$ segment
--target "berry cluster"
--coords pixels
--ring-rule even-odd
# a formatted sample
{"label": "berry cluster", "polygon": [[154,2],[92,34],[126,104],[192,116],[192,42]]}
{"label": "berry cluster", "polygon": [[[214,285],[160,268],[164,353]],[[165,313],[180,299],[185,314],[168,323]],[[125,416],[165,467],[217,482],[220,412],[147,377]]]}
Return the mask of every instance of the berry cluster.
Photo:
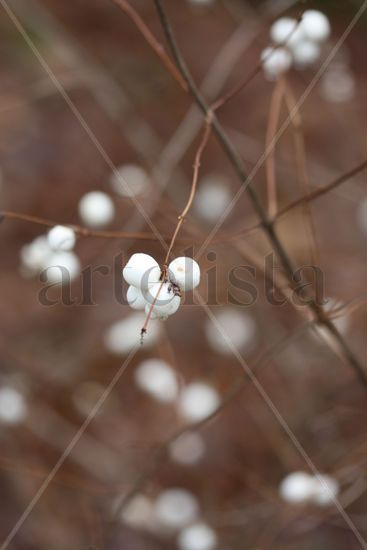
{"label": "berry cluster", "polygon": [[152,256],[142,253],[137,253],[132,255],[123,270],[123,276],[126,282],[130,285],[127,292],[127,300],[130,306],[136,310],[144,310],[147,315],[151,310],[151,318],[156,319],[165,320],[177,311],[181,302],[181,292],[191,290],[198,286],[200,279],[200,269],[198,264],[193,259],[186,257],[179,257],[172,261],[166,269],[161,270],[157,262]]}
{"label": "berry cluster", "polygon": [[328,19],[324,14],[317,10],[307,10],[300,21],[287,17],[282,17],[275,21],[271,27],[270,31],[270,35],[273,45],[268,47],[262,52],[261,56],[264,72],[267,78],[271,80],[275,80],[283,73],[287,71],[293,66],[297,69],[303,69],[312,65],[320,58],[321,52],[321,44],[327,40],[330,35],[330,24]]}

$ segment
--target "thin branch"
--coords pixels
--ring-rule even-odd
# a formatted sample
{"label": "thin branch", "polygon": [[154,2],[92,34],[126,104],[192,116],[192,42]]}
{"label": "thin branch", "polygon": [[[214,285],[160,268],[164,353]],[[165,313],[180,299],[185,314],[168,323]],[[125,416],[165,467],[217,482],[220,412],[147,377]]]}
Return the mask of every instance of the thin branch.
{"label": "thin branch", "polygon": [[167,279],[168,262],[173,248],[178,236],[179,232],[192,205],[195,196],[202,156],[205,149],[208,143],[211,131],[211,116],[209,115],[206,121],[202,137],[197,150],[193,167],[193,174],[190,193],[188,200],[183,210],[177,220],[177,224],[170,242],[162,268],[161,278],[161,282],[156,295],[153,300],[141,331],[141,343],[143,343],[144,336],[147,332],[148,327],[152,314],[153,310],[163,286]]}
{"label": "thin branch", "polygon": [[[255,210],[261,220],[261,224],[283,268],[287,274],[291,285],[296,289],[295,272],[293,263],[278,237],[272,222],[268,218],[264,210],[259,197],[251,185],[247,185],[247,174],[241,159],[215,115],[197,87],[184,61],[175,39],[172,29],[161,0],[154,0],[160,21],[172,54],[177,66],[186,82],[193,98],[205,115],[205,117],[212,116],[212,127],[227,156],[234,167],[247,192]],[[357,358],[335,326],[325,314],[322,308],[315,301],[313,297],[305,296],[308,305],[315,319],[325,327],[340,348],[345,359],[355,371],[362,384],[367,388],[367,377],[362,366]],[[308,293],[308,289],[302,288],[303,294]]]}
{"label": "thin branch", "polygon": [[169,73],[186,92],[187,90],[187,86],[184,80],[162,45],[155,37],[137,11],[125,0],[112,0],[115,4],[123,10],[131,19],[147,42],[165,66]]}
{"label": "thin branch", "polygon": [[[73,229],[75,233],[83,237],[113,238],[120,239],[142,240],[155,241],[159,240],[154,234],[145,232],[132,232],[110,231],[102,231],[94,230],[73,224],[63,223],[53,221],[39,217],[11,211],[2,211],[0,214],[0,220],[9,219],[15,219],[24,221],[51,228],[57,225],[65,225]],[[162,237],[166,239],[169,237]]]}
{"label": "thin branch", "polygon": [[276,135],[279,123],[280,113],[285,91],[285,81],[282,77],[275,85],[271,100],[269,112],[269,116],[266,134],[266,150],[270,149],[270,153],[267,157],[265,162],[266,174],[266,179],[268,202],[268,214],[270,219],[275,219],[277,212],[277,192],[276,177],[275,154],[275,147],[269,149]]}

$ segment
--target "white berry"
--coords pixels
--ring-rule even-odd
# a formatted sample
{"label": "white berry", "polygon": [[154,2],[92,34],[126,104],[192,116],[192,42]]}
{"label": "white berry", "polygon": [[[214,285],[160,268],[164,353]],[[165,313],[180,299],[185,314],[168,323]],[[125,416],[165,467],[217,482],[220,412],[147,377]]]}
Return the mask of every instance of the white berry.
{"label": "white berry", "polygon": [[191,258],[187,257],[179,257],[174,260],[169,264],[168,269],[169,277],[171,281],[178,285],[181,290],[185,291],[193,289],[199,285],[200,281],[200,268],[197,262]]}
{"label": "white berry", "polygon": [[273,42],[278,45],[282,45],[286,44],[288,47],[292,47],[298,43],[304,36],[300,23],[299,23],[294,19],[286,17],[282,17],[275,21],[270,30],[270,36]]}
{"label": "white berry", "polygon": [[182,417],[191,422],[197,422],[211,415],[218,407],[220,403],[220,398],[217,392],[213,387],[201,382],[196,382],[190,384],[183,389],[179,398],[178,407],[180,413]]}
{"label": "white berry", "polygon": [[153,284],[159,281],[161,273],[159,266],[155,259],[149,255],[144,253],[137,253],[132,255],[123,270],[123,277],[128,284],[136,287],[143,291]]}
{"label": "white berry", "polygon": [[60,225],[55,225],[48,233],[47,237],[48,243],[51,249],[55,251],[67,251],[72,250],[75,245],[76,239],[75,233],[73,229],[69,227]]}
{"label": "white berry", "polygon": [[142,362],[136,369],[134,373],[135,380],[138,387],[149,394],[158,401],[165,402],[171,402],[175,400],[178,392],[178,381],[174,372],[168,364],[162,360],[158,359],[149,359]]}
{"label": "white berry", "polygon": [[25,418],[27,410],[25,401],[23,396],[18,391],[13,388],[9,387],[2,387],[0,390],[0,421],[11,424],[15,424],[21,422]]}
{"label": "white berry", "polygon": [[203,437],[198,433],[193,431],[184,433],[181,435],[169,445],[169,453],[172,460],[180,464],[183,464],[189,466],[197,463],[204,455],[206,447]]}
{"label": "white berry", "polygon": [[292,48],[292,56],[296,67],[302,69],[311,65],[315,63],[319,58],[321,53],[320,47],[316,42],[309,40],[302,40]]}
{"label": "white berry", "polygon": [[226,308],[219,311],[216,315],[217,323],[215,324],[208,319],[205,328],[206,336],[211,347],[214,351],[225,355],[229,355],[233,353],[233,348],[250,353],[256,346],[258,342],[257,326],[254,320],[249,314],[234,308]]}
{"label": "white berry", "polygon": [[199,505],[196,498],[191,493],[184,489],[169,489],[162,492],[157,498],[155,506],[155,515],[159,523],[164,527],[171,529],[178,529],[183,527],[195,520],[199,512]]}
{"label": "white berry", "polygon": [[46,265],[44,265],[45,272],[47,276],[47,281],[55,283],[67,283],[71,280],[75,279],[80,273],[81,269],[80,263],[78,257],[72,252],[68,252],[56,252],[47,259]]}
{"label": "white berry", "polygon": [[190,525],[182,530],[178,538],[178,545],[180,550],[212,550],[216,547],[217,541],[217,536],[213,529],[204,523],[201,522]]}
{"label": "white berry", "polygon": [[279,491],[281,496],[285,501],[296,504],[305,503],[311,498],[314,490],[314,481],[312,476],[305,472],[298,471],[290,474],[284,478],[280,485]]}
{"label": "white berry", "polygon": [[[140,332],[146,319],[145,313],[136,311],[124,319],[116,322],[109,327],[105,333],[104,340],[106,348],[112,353],[118,355],[124,355],[130,352],[140,341]],[[152,320],[149,325],[149,329],[144,338],[144,346],[148,346],[155,343],[159,336],[159,330],[157,324]]]}
{"label": "white berry", "polygon": [[275,80],[282,74],[290,69],[292,62],[292,60],[290,52],[284,48],[275,48],[269,47],[262,51],[261,58],[265,75],[269,80]]}
{"label": "white berry", "polygon": [[330,35],[331,29],[329,21],[327,17],[321,12],[317,10],[308,10],[304,12],[300,25],[304,33],[309,39],[321,42],[327,40]]}
{"label": "white berry", "polygon": [[80,201],[78,207],[80,216],[83,222],[88,226],[97,228],[105,226],[113,220],[115,212],[114,205],[110,197],[105,193],[98,191],[92,191],[83,196]]}
{"label": "white berry", "polygon": [[150,182],[149,176],[144,169],[137,165],[131,164],[119,166],[113,173],[110,180],[111,186],[115,192],[124,197],[130,197],[138,195],[146,191],[149,186]]}
{"label": "white berry", "polygon": [[159,282],[153,284],[148,290],[144,292],[144,296],[147,302],[145,309],[146,314],[148,314],[153,304],[152,315],[151,313],[152,319],[157,319],[166,320],[169,316],[174,314],[179,308],[181,300],[180,296],[176,295],[173,290],[171,283],[168,282],[164,283]]}
{"label": "white berry", "polygon": [[129,286],[127,293],[127,301],[131,308],[137,310],[145,310],[146,302],[141,290],[133,286]]}
{"label": "white berry", "polygon": [[311,499],[313,503],[322,506],[328,505],[333,503],[339,492],[339,483],[335,479],[328,475],[323,474],[323,475],[314,476],[312,482],[313,482]]}
{"label": "white berry", "polygon": [[20,255],[22,263],[25,268],[29,274],[34,275],[45,267],[49,258],[52,254],[52,250],[50,248],[47,237],[45,235],[41,235],[33,240],[30,244],[25,245],[21,248]]}

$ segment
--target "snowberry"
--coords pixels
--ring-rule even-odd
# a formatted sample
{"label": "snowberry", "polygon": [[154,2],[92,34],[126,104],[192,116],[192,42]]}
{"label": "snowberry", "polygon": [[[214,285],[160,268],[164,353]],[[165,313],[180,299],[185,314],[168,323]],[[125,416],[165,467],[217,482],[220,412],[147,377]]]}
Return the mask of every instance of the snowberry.
{"label": "snowberry", "polygon": [[178,540],[178,545],[181,550],[212,550],[216,547],[217,541],[217,536],[213,529],[204,523],[200,522],[191,525],[183,529],[179,535]]}
{"label": "snowberry", "polygon": [[283,73],[289,70],[291,66],[292,60],[290,52],[286,49],[281,47],[275,48],[269,47],[262,51],[261,58],[265,75],[269,80],[275,80]]}
{"label": "snowberry", "polygon": [[158,359],[149,359],[142,362],[136,369],[134,375],[135,381],[139,388],[145,391],[158,401],[165,402],[171,402],[175,400],[178,392],[178,383],[176,375],[169,365],[162,360]]}
{"label": "snowberry", "polygon": [[106,225],[112,221],[115,211],[114,205],[110,197],[105,193],[98,191],[92,191],[83,196],[80,201],[78,208],[80,217],[85,224],[91,227],[101,227]]}
{"label": "snowberry", "polygon": [[158,319],[165,320],[176,312],[180,306],[181,300],[180,296],[174,293],[171,283],[167,282],[163,283],[159,282],[153,284],[148,290],[144,292],[144,296],[147,302],[145,309],[146,314],[148,314],[153,304],[152,314],[151,315],[152,319]]}
{"label": "snowberry", "polygon": [[146,302],[141,290],[133,286],[129,286],[127,293],[127,301],[131,308],[137,310],[145,310]]}
{"label": "snowberry", "polygon": [[137,165],[131,164],[119,166],[113,173],[110,179],[111,186],[115,192],[124,197],[130,197],[138,195],[144,192],[149,187],[150,181],[149,176],[144,169]]}
{"label": "snowberry", "polygon": [[215,351],[221,354],[231,354],[233,346],[242,351],[250,352],[256,347],[258,339],[256,323],[250,315],[231,308],[221,309],[216,316],[219,328],[209,320],[205,327],[206,336],[211,347]]}
{"label": "snowberry", "polygon": [[301,26],[301,24],[297,22],[297,20],[287,17],[281,17],[276,21],[272,24],[270,31],[270,36],[273,42],[278,45],[286,45],[291,48],[299,42],[304,36]]}
{"label": "snowberry", "polygon": [[67,251],[72,250],[75,245],[76,239],[75,233],[73,229],[69,227],[60,225],[55,225],[48,233],[47,237],[48,243],[51,249],[55,251]]}
{"label": "snowberry", "polygon": [[[140,331],[146,319],[145,313],[141,312],[134,312],[126,318],[116,322],[107,329],[104,338],[106,348],[112,353],[118,355],[124,355],[129,353],[140,341]],[[149,330],[144,337],[144,345],[148,346],[155,343],[159,336],[159,328],[154,321],[150,321]]]}
{"label": "snowberry", "polygon": [[146,496],[141,494],[137,494],[137,495],[133,497],[124,509],[122,513],[121,519],[128,525],[134,528],[141,528],[146,529],[153,525],[154,519],[154,502]]}
{"label": "snowberry", "polygon": [[185,291],[193,289],[199,285],[200,281],[200,268],[196,261],[191,258],[187,257],[179,257],[174,260],[169,264],[168,269],[169,277],[172,282],[178,285],[181,290]]}
{"label": "snowberry", "polygon": [[199,434],[195,432],[187,432],[180,436],[169,445],[169,453],[172,460],[180,464],[189,465],[196,464],[203,456],[205,452],[205,443],[203,437]]}
{"label": "snowberry", "polygon": [[314,490],[314,481],[312,476],[305,472],[298,471],[290,474],[284,478],[280,485],[279,491],[282,498],[286,501],[292,503],[305,503],[311,498]]}
{"label": "snowberry", "polygon": [[318,505],[322,506],[332,504],[337,496],[339,492],[339,484],[335,479],[328,475],[323,474],[323,475],[314,476],[312,479],[312,493],[311,498],[312,502]]}
{"label": "snowberry", "polygon": [[295,45],[292,49],[292,56],[296,67],[301,69],[308,66],[313,64],[319,59],[320,55],[320,46],[316,42],[309,40],[302,40]]}
{"label": "snowberry", "polygon": [[182,417],[191,422],[199,421],[211,415],[218,407],[220,403],[220,399],[216,390],[212,387],[204,383],[198,382],[190,384],[183,389],[179,398],[178,405],[178,409]]}
{"label": "snowberry", "polygon": [[231,194],[226,181],[218,176],[212,175],[208,175],[202,179],[195,197],[194,207],[200,216],[205,220],[211,222],[217,221],[220,216],[224,211],[231,201]]}
{"label": "snowberry", "polygon": [[0,421],[11,424],[15,424],[21,422],[25,418],[26,414],[26,406],[24,398],[18,391],[13,388],[9,387],[2,387],[0,390]]}
{"label": "snowberry", "polygon": [[323,41],[327,40],[330,35],[331,30],[329,21],[327,17],[321,12],[317,10],[308,10],[304,12],[300,25],[304,34],[310,39],[316,41]]}
{"label": "snowberry", "polygon": [[46,276],[48,281],[55,283],[67,283],[71,280],[75,279],[79,274],[81,270],[79,259],[73,252],[60,251],[54,253],[48,258],[47,262],[44,266]]}
{"label": "snowberry", "polygon": [[159,494],[156,500],[155,507],[155,516],[159,523],[164,527],[171,529],[178,529],[183,527],[195,520],[199,512],[199,505],[196,498],[191,493],[184,489],[177,488],[166,490]]}
{"label": "snowberry", "polygon": [[352,73],[346,67],[336,67],[326,71],[321,81],[321,93],[325,100],[334,103],[341,103],[351,101],[355,94],[355,80]]}
{"label": "snowberry", "polygon": [[145,290],[153,284],[159,282],[161,271],[158,264],[154,258],[147,254],[141,253],[137,253],[132,255],[123,270],[123,277],[128,284],[136,287],[141,290]]}
{"label": "snowberry", "polygon": [[47,265],[47,261],[53,252],[50,248],[47,237],[45,235],[41,235],[33,240],[31,243],[26,245],[21,248],[20,254],[21,260],[23,265],[30,274],[35,274],[41,270]]}

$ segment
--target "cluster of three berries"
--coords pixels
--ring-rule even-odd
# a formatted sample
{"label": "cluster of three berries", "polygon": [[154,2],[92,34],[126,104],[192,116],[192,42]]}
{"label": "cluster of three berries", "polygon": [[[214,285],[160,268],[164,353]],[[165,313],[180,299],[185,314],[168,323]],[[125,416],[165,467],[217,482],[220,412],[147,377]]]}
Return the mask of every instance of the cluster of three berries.
{"label": "cluster of three berries", "polygon": [[165,273],[163,273],[155,259],[150,255],[142,253],[137,253],[132,255],[123,270],[123,276],[126,282],[130,285],[127,292],[127,301],[132,308],[138,310],[144,310],[148,314],[152,309],[151,318],[165,320],[177,311],[181,302],[181,292],[193,289],[200,283],[200,268],[196,261],[188,257],[181,257],[177,258],[170,263]]}

